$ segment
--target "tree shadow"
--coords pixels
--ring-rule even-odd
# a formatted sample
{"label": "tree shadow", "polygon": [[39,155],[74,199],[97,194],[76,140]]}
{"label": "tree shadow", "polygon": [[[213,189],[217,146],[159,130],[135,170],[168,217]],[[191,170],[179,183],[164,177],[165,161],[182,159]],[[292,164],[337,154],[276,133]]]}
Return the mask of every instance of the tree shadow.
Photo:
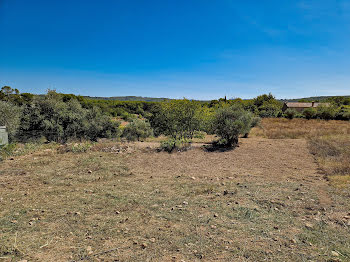
{"label": "tree shadow", "polygon": [[202,148],[207,152],[224,152],[231,151],[240,146],[238,144],[231,146],[226,146],[215,143],[211,143],[213,144],[203,145]]}

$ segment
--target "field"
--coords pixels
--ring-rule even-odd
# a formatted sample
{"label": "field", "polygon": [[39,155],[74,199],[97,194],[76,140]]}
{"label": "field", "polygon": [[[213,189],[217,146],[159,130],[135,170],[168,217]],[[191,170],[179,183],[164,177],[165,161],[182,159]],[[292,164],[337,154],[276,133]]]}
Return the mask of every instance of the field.
{"label": "field", "polygon": [[103,141],[87,149],[75,146],[76,150],[56,145],[45,145],[39,148],[24,150],[22,154],[0,162],[0,260],[7,261],[25,260],[30,261],[350,261],[350,208],[349,165],[350,123],[338,121],[264,119],[262,127],[254,130],[249,138],[240,139],[240,146],[233,150],[208,152],[198,140],[190,151],[170,154],[155,150],[159,143],[154,141],[122,144],[111,141]]}

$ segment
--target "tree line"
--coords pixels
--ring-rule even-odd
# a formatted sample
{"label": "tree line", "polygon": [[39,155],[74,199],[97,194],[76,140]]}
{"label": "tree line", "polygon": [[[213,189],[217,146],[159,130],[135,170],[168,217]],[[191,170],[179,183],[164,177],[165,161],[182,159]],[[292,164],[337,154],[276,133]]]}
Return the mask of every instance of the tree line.
{"label": "tree line", "polygon": [[[155,135],[155,136],[164,135],[170,137],[164,144],[164,148],[171,150],[188,141],[202,132],[219,135],[218,145],[231,146],[237,143],[239,136],[247,136],[251,128],[259,123],[259,118],[270,117],[286,117],[291,118],[295,117],[350,120],[350,98],[332,98],[331,106],[327,107],[322,106],[316,109],[308,109],[300,114],[292,110],[282,111],[283,103],[275,98],[272,94],[265,94],[249,100],[223,98],[206,102],[183,99],[179,100],[166,100],[161,102],[129,101],[97,100],[71,94],[63,94],[50,90],[44,95],[35,95],[28,93],[21,93],[16,89],[6,86],[0,90],[0,125],[6,125],[10,136],[10,140],[23,142],[41,139],[63,143],[71,139],[84,139],[95,140],[102,138],[123,137],[129,140],[141,140],[148,136]],[[126,126],[121,126],[122,121],[129,122]]]}

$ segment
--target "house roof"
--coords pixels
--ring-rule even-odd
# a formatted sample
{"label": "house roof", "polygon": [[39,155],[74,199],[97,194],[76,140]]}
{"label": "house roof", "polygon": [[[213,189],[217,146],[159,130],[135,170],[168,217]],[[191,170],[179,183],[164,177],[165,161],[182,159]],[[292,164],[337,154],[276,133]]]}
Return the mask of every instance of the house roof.
{"label": "house roof", "polygon": [[322,105],[329,106],[329,103],[322,103],[314,102],[316,103],[308,102],[287,102],[286,105],[287,107],[294,108],[303,108],[316,107],[322,104]]}

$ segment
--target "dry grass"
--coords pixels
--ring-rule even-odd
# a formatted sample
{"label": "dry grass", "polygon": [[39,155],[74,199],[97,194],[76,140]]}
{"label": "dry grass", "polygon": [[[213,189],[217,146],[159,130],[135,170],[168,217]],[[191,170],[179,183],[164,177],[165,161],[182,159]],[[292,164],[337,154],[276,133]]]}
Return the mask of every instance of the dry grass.
{"label": "dry grass", "polygon": [[350,121],[335,121],[295,119],[291,120],[285,119],[274,119],[263,119],[262,122],[261,128],[256,128],[252,131],[252,135],[270,138],[273,139],[281,139],[290,138],[294,139],[299,138],[308,138],[310,151],[315,157],[320,167],[332,184],[341,187],[347,187],[350,182]]}
{"label": "dry grass", "polygon": [[264,137],[274,139],[282,139],[289,138],[293,139],[298,138],[310,138],[322,136],[339,135],[350,135],[350,121],[345,121],[329,120],[331,121],[319,120],[293,119],[291,120],[283,118],[272,118],[270,119],[263,119],[261,124],[262,128],[254,128],[252,131],[252,135]]}
{"label": "dry grass", "polygon": [[3,261],[16,261],[23,259],[30,261],[254,261],[326,261],[335,258],[330,251],[338,252],[340,261],[348,261],[350,257],[350,232],[345,215],[350,206],[344,195],[329,194],[330,189],[320,175],[304,140],[271,140],[259,138],[242,139],[240,147],[232,151],[209,153],[199,148],[178,154],[156,153],[148,143],[135,143],[133,148],[122,153],[111,148],[120,148],[119,144],[108,142],[96,144],[88,151],[84,153],[52,149],[41,150],[2,162],[0,168],[0,255]]}
{"label": "dry grass", "polygon": [[338,186],[343,187],[347,185],[350,181],[350,136],[333,135],[335,136],[323,136],[310,139],[310,149],[311,153],[315,155],[321,167],[324,171],[330,181],[334,184]]}

